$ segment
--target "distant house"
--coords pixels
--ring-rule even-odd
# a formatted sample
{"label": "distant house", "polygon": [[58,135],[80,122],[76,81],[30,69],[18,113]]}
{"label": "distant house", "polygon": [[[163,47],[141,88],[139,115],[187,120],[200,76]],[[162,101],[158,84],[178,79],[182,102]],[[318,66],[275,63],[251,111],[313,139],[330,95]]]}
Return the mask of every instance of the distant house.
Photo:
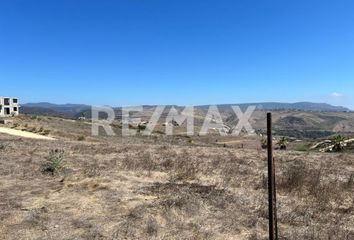
{"label": "distant house", "polygon": [[6,97],[0,97],[0,117],[8,117],[15,116],[19,115],[19,102],[18,98]]}

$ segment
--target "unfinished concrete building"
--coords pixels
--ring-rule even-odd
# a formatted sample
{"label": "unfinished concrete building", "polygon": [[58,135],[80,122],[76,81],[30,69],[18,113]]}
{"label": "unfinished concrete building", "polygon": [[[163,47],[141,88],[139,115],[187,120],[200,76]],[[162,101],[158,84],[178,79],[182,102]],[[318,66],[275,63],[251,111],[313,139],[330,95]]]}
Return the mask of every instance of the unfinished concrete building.
{"label": "unfinished concrete building", "polygon": [[0,97],[0,117],[8,117],[15,116],[19,115],[19,102],[18,98],[12,97]]}

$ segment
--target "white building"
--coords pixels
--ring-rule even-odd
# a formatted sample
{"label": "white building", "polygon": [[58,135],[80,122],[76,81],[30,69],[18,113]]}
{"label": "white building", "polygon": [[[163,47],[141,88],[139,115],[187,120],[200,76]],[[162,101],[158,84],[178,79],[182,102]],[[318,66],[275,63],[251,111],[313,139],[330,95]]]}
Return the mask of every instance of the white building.
{"label": "white building", "polygon": [[0,97],[0,117],[6,117],[15,116],[19,115],[19,102],[18,98],[8,97]]}

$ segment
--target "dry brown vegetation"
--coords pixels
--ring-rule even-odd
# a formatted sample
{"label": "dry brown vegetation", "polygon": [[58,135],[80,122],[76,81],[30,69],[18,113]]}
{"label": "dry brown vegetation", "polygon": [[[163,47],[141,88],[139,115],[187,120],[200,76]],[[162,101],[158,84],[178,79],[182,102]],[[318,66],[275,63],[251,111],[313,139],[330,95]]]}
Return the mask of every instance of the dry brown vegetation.
{"label": "dry brown vegetation", "polygon": [[[224,144],[225,139],[190,139],[182,136],[168,137],[161,135],[134,138],[106,137],[95,138],[90,136],[90,125],[80,122],[43,117],[30,119],[22,116],[17,122],[19,128],[26,122],[28,126],[50,130],[50,135],[56,137],[57,141],[32,140],[0,135],[0,143],[6,147],[0,148],[0,239],[7,239],[253,239],[267,239],[267,203],[266,152],[261,150],[259,139],[246,138],[243,148],[239,147],[240,139],[234,139],[238,144]],[[354,174],[354,155],[350,153],[328,153],[285,151],[276,151],[278,190],[278,211],[280,239],[354,239]],[[64,157],[60,167],[53,175],[42,171],[52,149],[64,150]]]}

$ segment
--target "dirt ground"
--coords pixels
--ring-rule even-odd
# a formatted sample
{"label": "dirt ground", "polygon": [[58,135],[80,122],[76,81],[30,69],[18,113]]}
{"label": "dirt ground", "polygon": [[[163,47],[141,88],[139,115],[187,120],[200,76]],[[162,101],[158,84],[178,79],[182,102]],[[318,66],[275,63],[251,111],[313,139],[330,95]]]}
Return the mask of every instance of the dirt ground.
{"label": "dirt ground", "polygon": [[[57,118],[39,117],[33,118],[23,117],[18,119],[13,129],[29,129],[39,133],[47,130],[47,136],[58,139],[54,141],[39,139],[21,138],[0,133],[0,189],[0,239],[190,239],[267,239],[268,220],[267,203],[266,152],[259,147],[259,139],[246,138],[240,143],[240,139],[188,138],[182,136],[168,137],[162,135],[126,138],[116,137],[90,137],[90,125],[77,121],[70,121]],[[354,154],[350,152],[338,153],[325,153],[289,150],[285,151],[275,151],[277,174],[279,233],[281,239],[354,239]],[[56,172],[44,171],[52,152],[63,152],[63,161]]]}
{"label": "dirt ground", "polygon": [[55,139],[51,137],[43,136],[42,135],[29,132],[12,129],[1,127],[0,128],[0,133],[2,134],[6,134],[10,135],[15,136],[26,138],[36,139],[51,140],[55,140]]}

